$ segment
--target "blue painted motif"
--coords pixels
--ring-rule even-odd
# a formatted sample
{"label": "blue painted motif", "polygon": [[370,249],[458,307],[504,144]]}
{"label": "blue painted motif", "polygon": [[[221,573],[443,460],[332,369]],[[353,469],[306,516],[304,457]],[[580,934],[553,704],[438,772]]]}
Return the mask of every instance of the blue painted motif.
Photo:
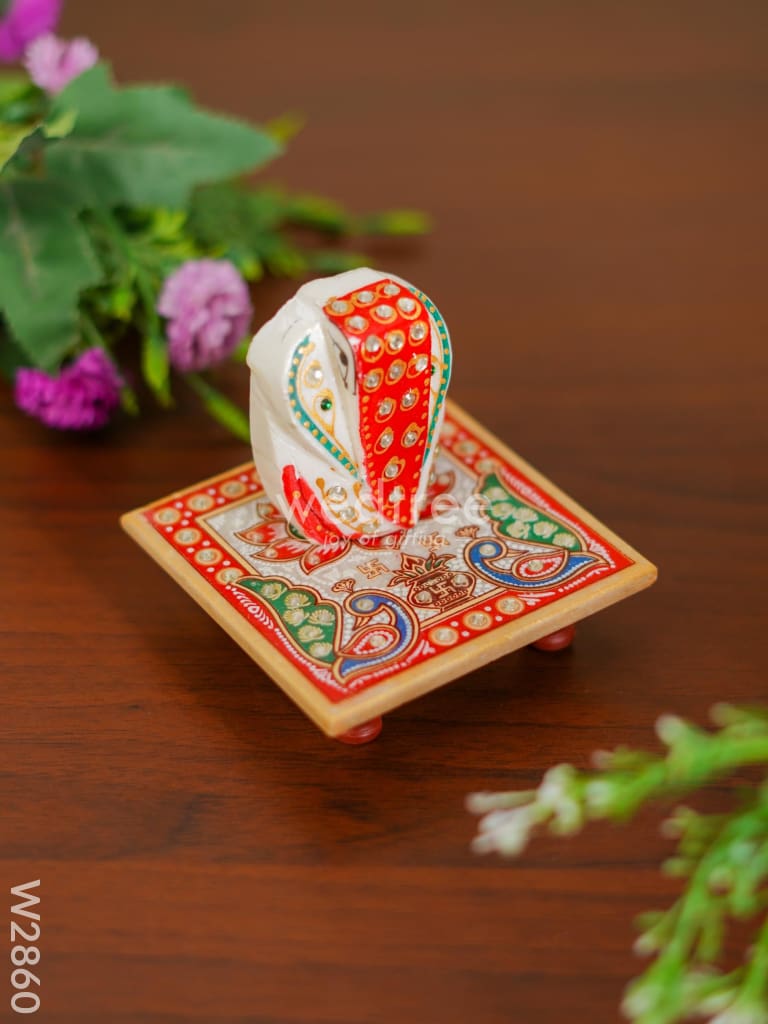
{"label": "blue painted motif", "polygon": [[567,552],[566,561],[554,575],[534,580],[523,580],[511,570],[503,570],[490,564],[498,558],[509,554],[505,545],[495,539],[483,538],[472,543],[465,551],[465,559],[485,578],[512,589],[534,590],[555,586],[576,575],[587,566],[601,560],[598,556],[585,552]]}
{"label": "blue painted motif", "polygon": [[371,669],[378,665],[397,659],[410,645],[414,638],[414,627],[411,617],[398,599],[394,596],[375,592],[364,592],[350,598],[346,603],[346,607],[354,614],[369,618],[386,608],[391,612],[394,618],[394,626],[399,638],[394,648],[388,647],[381,653],[375,652],[362,656],[348,656],[340,658],[337,667],[338,675],[343,679],[363,669]]}

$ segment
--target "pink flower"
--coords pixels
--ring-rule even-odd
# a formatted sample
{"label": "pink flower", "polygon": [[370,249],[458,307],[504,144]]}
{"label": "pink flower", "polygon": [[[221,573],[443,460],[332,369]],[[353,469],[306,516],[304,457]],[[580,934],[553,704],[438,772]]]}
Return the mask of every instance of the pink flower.
{"label": "pink flower", "polygon": [[96,64],[99,58],[98,51],[89,40],[81,37],[68,41],[51,34],[46,34],[35,39],[26,50],[24,62],[33,82],[51,95],[57,95],[71,81]]}
{"label": "pink flower", "polygon": [[174,367],[183,372],[202,370],[226,358],[243,338],[248,329],[252,314],[252,308],[247,285],[233,264],[225,260],[203,260],[187,261],[166,279],[157,306],[158,312],[170,321],[167,327],[170,360]]}
{"label": "pink flower", "polygon": [[114,365],[102,349],[94,348],[85,352],[55,377],[37,369],[24,368],[17,371],[15,381],[15,402],[20,409],[51,427],[67,430],[88,430],[104,426],[119,403],[122,381]]}
{"label": "pink flower", "polygon": [[0,62],[10,63],[20,59],[31,42],[40,36],[49,33],[56,27],[63,0],[12,0],[4,16],[0,17]]}

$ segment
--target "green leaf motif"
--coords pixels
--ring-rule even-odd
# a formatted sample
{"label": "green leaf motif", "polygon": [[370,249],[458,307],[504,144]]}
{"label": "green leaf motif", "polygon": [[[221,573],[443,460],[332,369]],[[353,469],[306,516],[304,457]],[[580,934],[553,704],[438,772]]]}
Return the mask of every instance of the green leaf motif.
{"label": "green leaf motif", "polygon": [[84,205],[113,207],[117,205],[183,207],[195,185],[227,178],[260,166],[280,152],[280,146],[268,133],[229,118],[214,115],[195,108],[181,90],[167,86],[116,88],[111,84],[108,68],[99,64],[74,80],[57,98],[53,115],[69,109],[77,109],[77,121],[70,135],[47,150],[46,163],[50,175],[77,188]]}
{"label": "green leaf motif", "polygon": [[67,191],[42,182],[18,180],[0,182],[0,307],[16,341],[34,365],[49,371],[55,370],[79,340],[78,301],[80,291],[101,281],[102,271]]}
{"label": "green leaf motif", "polygon": [[242,577],[235,585],[254,594],[270,607],[278,617],[285,632],[302,652],[314,661],[330,666],[335,660],[339,610],[333,603],[319,600],[314,592],[308,588],[287,586],[283,580],[273,577],[254,577]]}
{"label": "green leaf motif", "polygon": [[489,473],[480,484],[479,493],[487,502],[484,513],[488,518],[497,524],[497,529],[500,534],[514,539],[522,539],[554,545],[572,550],[582,549],[583,545],[579,537],[559,520],[540,509],[524,501],[508,488],[496,473]]}

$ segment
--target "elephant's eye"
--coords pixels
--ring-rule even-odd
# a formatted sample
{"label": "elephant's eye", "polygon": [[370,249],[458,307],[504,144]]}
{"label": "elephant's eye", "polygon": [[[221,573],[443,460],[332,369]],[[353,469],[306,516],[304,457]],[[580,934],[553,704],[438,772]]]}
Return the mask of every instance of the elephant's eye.
{"label": "elephant's eye", "polygon": [[336,344],[337,355],[339,360],[339,362],[343,369],[343,378],[346,386],[347,376],[349,368],[349,362],[347,354]]}
{"label": "elephant's eye", "polygon": [[325,412],[330,411],[333,404],[331,399],[327,398],[323,398],[320,402],[320,409]]}
{"label": "elephant's eye", "polygon": [[333,343],[336,350],[336,354],[340,368],[340,372],[341,378],[344,388],[354,394],[357,390],[357,385],[356,376],[347,351],[334,339]]}

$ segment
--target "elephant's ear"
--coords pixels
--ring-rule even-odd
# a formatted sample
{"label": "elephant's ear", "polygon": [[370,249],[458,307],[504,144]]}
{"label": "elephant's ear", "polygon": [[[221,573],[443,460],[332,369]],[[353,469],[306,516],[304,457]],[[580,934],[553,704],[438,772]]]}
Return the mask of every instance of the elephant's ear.
{"label": "elephant's ear", "polygon": [[452,352],[449,333],[444,320],[434,302],[422,292],[410,285],[411,291],[424,305],[429,317],[432,330],[432,358],[429,427],[424,457],[425,464],[433,452],[442,419],[447,391],[450,381],[452,362]]}

